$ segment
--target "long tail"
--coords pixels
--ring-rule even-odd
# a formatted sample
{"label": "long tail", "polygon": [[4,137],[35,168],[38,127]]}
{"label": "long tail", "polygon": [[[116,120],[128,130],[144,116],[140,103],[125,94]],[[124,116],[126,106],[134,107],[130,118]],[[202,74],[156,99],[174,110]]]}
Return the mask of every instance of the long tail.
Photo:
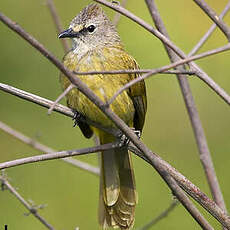
{"label": "long tail", "polygon": [[[135,208],[137,201],[137,197],[135,185],[135,181],[132,163],[130,154],[126,147],[118,148],[119,149],[108,150],[101,153],[101,168],[100,185],[99,208],[99,222],[103,227],[103,229],[107,229],[109,227],[118,227],[121,229],[131,229],[134,223],[134,218]],[[100,135],[100,144],[108,143],[114,141],[114,138],[108,135]]]}

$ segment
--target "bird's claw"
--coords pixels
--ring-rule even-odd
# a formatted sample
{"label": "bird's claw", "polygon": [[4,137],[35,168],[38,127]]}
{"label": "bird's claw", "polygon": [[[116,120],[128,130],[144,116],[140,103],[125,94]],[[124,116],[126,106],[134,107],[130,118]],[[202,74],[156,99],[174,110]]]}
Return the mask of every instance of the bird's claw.
{"label": "bird's claw", "polygon": [[75,110],[73,110],[74,115],[72,119],[74,122],[73,127],[78,126],[79,126],[79,122],[83,115],[77,111]]}
{"label": "bird's claw", "polygon": [[141,137],[141,131],[140,130],[136,130],[133,128],[132,128],[134,133],[137,135],[138,139],[142,138]]}
{"label": "bird's claw", "polygon": [[[120,137],[119,135],[119,140],[118,147],[121,147],[126,146],[130,143],[130,139],[124,134],[121,133]],[[135,130],[135,128],[131,128],[135,134],[136,134],[139,139],[140,139],[141,135],[141,131],[139,130]]]}

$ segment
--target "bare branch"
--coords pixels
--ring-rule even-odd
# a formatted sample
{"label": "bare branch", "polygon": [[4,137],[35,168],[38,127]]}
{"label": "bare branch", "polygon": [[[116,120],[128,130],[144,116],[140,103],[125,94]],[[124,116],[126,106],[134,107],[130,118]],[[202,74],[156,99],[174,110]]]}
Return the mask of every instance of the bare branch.
{"label": "bare branch", "polygon": [[229,42],[230,40],[230,29],[216,13],[204,0],[193,0],[210,18],[220,29],[225,35],[227,38]]}
{"label": "bare branch", "polygon": [[[130,140],[145,156],[152,164],[155,169],[159,172],[161,171],[161,166],[164,170],[164,166],[160,162],[158,158],[149,150],[145,144],[141,142],[133,131],[133,130],[128,127],[117,115],[113,113],[111,109],[104,104],[78,77],[71,72],[61,63],[49,52],[37,41],[30,35],[27,33],[20,27],[14,23],[8,18],[0,13],[0,20],[4,21],[8,26],[19,34],[24,38],[38,50],[56,66],[73,84],[77,86],[79,90],[91,100],[109,119],[113,121],[116,125]],[[221,224],[230,229],[230,217],[221,209],[213,202],[210,199],[204,200],[204,194],[200,193],[203,195],[199,197],[195,196],[193,198],[197,200],[202,197],[201,201],[198,202],[215,217]],[[168,183],[170,187],[175,193],[179,200],[180,193],[173,190],[177,190],[176,186],[175,188],[172,184]],[[164,173],[159,175],[166,181],[168,179]],[[48,155],[46,153],[43,157]]]}
{"label": "bare branch", "polygon": [[[2,83],[0,83],[0,90],[9,93],[18,97],[34,103],[42,106],[46,108],[50,108],[50,106],[52,106],[54,102],[52,101],[33,94],[19,89]],[[98,123],[94,122],[87,118],[80,117],[79,119],[83,122],[89,123],[88,124],[103,130],[108,133],[112,134],[113,136],[118,137],[120,136],[120,132],[112,128],[107,128]],[[56,104],[54,108],[54,111],[58,112],[72,118],[74,117],[74,112],[73,114],[72,110],[67,107],[60,104]]]}
{"label": "bare branch", "polygon": [[[226,211],[226,209],[224,201],[215,171],[210,152],[208,146],[204,131],[195,104],[189,84],[185,76],[180,74],[179,73],[178,79],[182,92],[190,119],[199,151],[200,155],[200,159],[204,169],[208,183],[210,187],[214,200],[222,209]],[[146,0],[147,4],[156,26],[158,30],[168,37],[168,34],[155,4],[154,0]],[[172,62],[175,62],[179,60],[178,56],[169,48],[166,45],[165,48]],[[179,67],[178,71],[179,70],[183,70],[183,67]]]}
{"label": "bare branch", "polygon": [[[81,72],[73,71],[74,74],[79,75],[89,75],[106,74],[121,74],[138,73],[146,73],[150,72],[155,69],[132,69],[128,70],[128,69],[126,70],[119,70],[101,71],[95,71]],[[185,70],[181,72],[182,71],[174,70],[168,70],[170,71],[165,71],[158,74],[180,74],[195,75],[196,73],[197,72]]]}
{"label": "bare branch", "polygon": [[[217,219],[222,223],[229,221],[229,230],[230,228],[230,221],[228,216],[211,200],[203,193],[200,190],[200,189],[193,184],[186,178],[170,165],[159,157],[155,153],[151,152],[153,160],[154,158],[159,166],[175,179],[180,186],[192,197],[197,201],[208,211]],[[43,155],[39,155],[37,156],[24,158],[7,162],[1,163],[0,165],[0,169],[8,168],[30,163],[54,159],[58,159],[62,157],[65,157],[84,154],[91,152],[104,150],[106,149],[110,149],[117,146],[116,144],[111,143],[101,146],[92,147],[92,148],[78,150],[68,151],[64,151],[57,153],[50,153]],[[130,151],[134,152],[135,154],[143,159],[154,167],[153,161],[145,157],[137,148],[130,144],[129,147]]]}
{"label": "bare branch", "polygon": [[[186,178],[170,165],[159,157],[159,156],[154,153],[152,153],[158,160],[160,165],[166,170],[168,174],[169,174],[179,183],[182,188],[186,188],[185,191],[191,196],[197,200],[197,201],[202,203],[204,207],[212,213],[220,212],[220,210],[216,204],[212,201],[204,194],[200,191],[200,189],[193,184]],[[49,153],[45,155],[39,155],[6,162],[0,164],[0,169],[8,168],[13,167],[20,165],[37,162],[39,161],[43,161],[62,158],[63,157],[68,157],[70,156],[86,154],[90,152],[98,151],[102,150],[101,147],[103,150],[115,147],[116,147],[116,144],[111,143],[106,145],[93,147],[91,148],[78,150],[68,151],[64,151],[56,153]],[[130,151],[131,151],[143,159],[150,164],[153,165],[150,160],[143,155],[134,145],[130,143],[128,147]],[[39,148],[39,144],[38,146],[35,142],[37,148]],[[203,202],[207,202],[207,204],[205,203]]]}
{"label": "bare branch", "polygon": [[[38,142],[13,129],[7,125],[0,121],[0,129],[7,133],[8,134],[26,144],[27,144],[37,150],[41,151],[45,153],[52,153],[57,151],[55,150],[50,148]],[[68,158],[63,158],[62,160],[72,165],[81,169],[89,172],[94,174],[95,175],[99,175],[99,168],[93,166],[85,162],[80,161],[70,157]]]}
{"label": "bare branch", "polygon": [[[180,175],[175,177],[175,175],[177,175],[176,171],[174,171],[175,169],[168,167],[168,165],[166,162],[165,166],[169,169],[168,172],[172,171],[175,173],[173,174],[176,179],[177,177],[177,181],[179,176],[181,182],[182,181],[187,181],[185,182],[187,183],[182,185],[185,187],[188,185],[190,186],[193,183],[189,182],[187,182],[188,181],[184,179],[186,178]],[[130,148],[130,150],[134,152],[139,156],[143,158],[143,155],[137,151],[136,152],[134,148]],[[196,187],[192,187],[189,189],[186,190],[193,191],[198,191],[200,190]],[[40,150],[46,152],[50,152],[49,149],[47,149],[44,151],[45,150],[41,148]],[[38,148],[40,147],[35,144],[37,143],[31,143]],[[144,159],[148,161],[146,162],[152,163],[150,162],[145,158]],[[197,195],[193,195],[193,197],[197,197]],[[189,194],[191,195],[192,193],[190,192]],[[64,160],[68,160],[70,159],[66,159]],[[14,167],[14,164],[10,164],[13,165]],[[69,109],[67,108],[66,108],[67,110]],[[205,198],[206,200],[208,199],[206,198]],[[60,106],[62,105],[57,105]],[[66,106],[61,106],[64,107]],[[29,139],[28,141],[30,141]]]}
{"label": "bare branch", "polygon": [[8,189],[25,207],[25,208],[29,210],[29,212],[43,224],[47,228],[51,230],[55,230],[53,226],[48,223],[43,217],[38,214],[38,210],[29,204],[16,190],[8,181],[5,176],[0,176],[0,180],[3,186],[4,187]]}
{"label": "bare branch", "polygon": [[[203,53],[195,55],[191,57],[186,57],[185,59],[181,59],[178,61],[168,65],[155,69],[137,78],[136,78],[129,82],[118,90],[109,101],[108,104],[110,104],[115,100],[118,95],[122,93],[122,92],[138,82],[139,82],[151,76],[156,74],[184,64],[196,60],[219,53],[229,50],[230,50],[230,43],[228,43],[228,44],[224,46],[213,50],[207,51]],[[220,92],[226,95],[222,98],[230,105],[230,96],[223,91],[223,90],[218,88],[216,84],[214,85],[210,85],[214,90],[214,91],[218,93]],[[200,72],[196,72],[197,77],[198,76],[203,80],[205,80],[201,78],[202,77],[202,73]]]}
{"label": "bare branch", "polygon": [[68,95],[69,91],[71,91],[75,86],[72,84],[70,84],[62,94],[56,99],[52,105],[48,110],[48,114],[50,115],[54,109],[54,107],[58,104],[60,100],[66,96],[67,93]]}
{"label": "bare branch", "polygon": [[[168,39],[157,30],[138,17],[122,7],[115,4],[110,3],[109,1],[103,0],[93,0],[104,5],[114,10],[119,12],[138,24],[154,35],[158,38],[165,44],[173,50],[178,56],[182,58],[186,58],[187,57],[185,53],[176,46]],[[230,96],[212,79],[196,64],[192,62],[188,64],[193,68],[193,70],[197,72],[197,76],[214,90],[223,100],[229,104],[230,98]]]}
{"label": "bare branch", "polygon": [[[118,25],[121,15],[119,12],[116,12],[114,16],[113,21],[114,26],[118,27],[116,26]],[[121,5],[125,8],[127,1],[128,0],[122,0]]]}
{"label": "bare branch", "polygon": [[117,4],[111,3],[110,1],[104,0],[93,0],[112,9],[129,18],[141,26],[154,35],[171,48],[180,56],[183,55],[181,50],[177,47],[168,39],[157,30],[143,20],[132,13],[126,9],[121,6]]}
{"label": "bare branch", "polygon": [[[214,23],[207,32],[200,40],[197,44],[190,52],[188,55],[189,56],[191,56],[195,54],[203,45],[214,31],[216,27],[216,24]],[[226,15],[230,8],[230,1],[229,1],[225,8],[222,12],[219,17],[221,19],[223,19],[225,15]]]}
{"label": "bare branch", "polygon": [[[174,178],[181,188],[195,200],[214,217],[223,225],[230,229],[230,217],[213,201],[209,198],[196,186],[184,176],[168,163],[162,159],[156,153],[152,152],[150,158],[147,158],[142,152],[132,145],[129,145],[129,150],[131,151],[136,155],[144,160],[155,168],[153,162],[156,161],[156,164],[166,170],[168,174]],[[226,222],[227,220],[228,224],[226,225],[225,221]],[[152,160],[149,159],[152,158]]]}
{"label": "bare branch", "polygon": [[[0,83],[0,90],[9,93],[18,97],[34,103],[42,106],[46,108],[50,108],[54,102],[52,101],[41,97],[25,91],[19,89],[8,85],[6,84]],[[65,115],[69,117],[74,117],[74,113],[67,107],[63,105],[59,104],[56,104],[54,108],[55,111]]]}
{"label": "bare branch", "polygon": [[[53,0],[46,0],[47,2],[47,4],[48,8],[53,20],[56,27],[56,30],[58,34],[62,32],[63,31],[63,27],[62,27],[60,18],[59,17],[55,6]],[[66,54],[69,50],[70,49],[66,39],[61,39],[61,41],[63,48]]]}
{"label": "bare branch", "polygon": [[83,155],[100,151],[109,150],[107,149],[117,148],[117,144],[116,142],[114,143],[110,143],[93,147],[85,148],[84,149],[70,150],[57,152],[44,154],[35,156],[17,159],[15,160],[2,163],[0,163],[0,170],[3,169],[17,166],[26,164],[31,163],[37,162],[50,160],[68,157],[72,156]]}
{"label": "bare branch", "polygon": [[[67,73],[71,75],[72,73],[63,66],[61,62],[54,57],[50,52],[45,49],[43,45],[42,45],[34,38],[25,31],[18,25],[14,22],[5,16],[1,13],[0,14],[0,20],[4,23],[10,28],[17,33],[23,38],[27,41],[42,54],[47,58],[55,65],[66,75],[67,75]],[[194,63],[190,63],[197,73],[197,77],[198,76],[206,83],[220,96],[229,104],[230,102],[230,96],[217,84],[203,71]],[[87,86],[78,79],[72,80],[74,81],[81,82],[80,84],[81,84],[83,88],[87,87]],[[170,43],[171,43],[169,39],[168,39],[158,31],[156,32],[159,33]],[[186,56],[181,50],[181,53],[182,57],[186,57]],[[173,48],[169,45],[177,54],[176,49],[173,45]],[[96,0],[100,2],[103,1],[104,3],[104,0]],[[163,40],[161,41],[165,42],[168,46],[168,43]],[[105,5],[109,4],[110,5],[106,0],[106,4]],[[112,4],[112,9],[114,6],[114,4]],[[92,91],[91,95],[93,99]],[[171,68],[172,68],[176,66],[172,66]],[[162,71],[158,71],[160,72],[164,71],[163,69]],[[139,19],[142,21],[144,20]]]}
{"label": "bare branch", "polygon": [[173,211],[175,207],[179,204],[178,200],[173,200],[173,201],[167,209],[166,209],[155,218],[145,225],[141,227],[136,229],[137,230],[147,230],[164,218],[166,218],[170,213],[171,212]]}
{"label": "bare branch", "polygon": [[202,229],[207,230],[214,230],[212,227],[202,215],[196,207],[190,200],[176,182],[175,179],[170,176],[166,171],[163,170],[160,172],[166,175],[162,178],[164,178],[166,182],[169,186],[172,191],[172,192],[179,200],[186,209],[200,226]]}

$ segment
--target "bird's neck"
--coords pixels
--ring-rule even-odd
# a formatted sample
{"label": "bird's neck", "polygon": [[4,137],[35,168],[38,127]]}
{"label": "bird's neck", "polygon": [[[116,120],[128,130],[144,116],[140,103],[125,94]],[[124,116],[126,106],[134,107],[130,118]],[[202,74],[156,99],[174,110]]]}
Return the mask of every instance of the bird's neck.
{"label": "bird's neck", "polygon": [[73,42],[72,51],[77,57],[78,61],[79,60],[86,55],[91,53],[96,52],[101,50],[101,51],[105,48],[112,48],[112,49],[116,48],[122,50],[123,50],[123,45],[119,42],[120,43],[111,44],[111,43],[100,45],[95,45],[93,44],[89,45],[82,42],[81,43],[77,43]]}
{"label": "bird's neck", "polygon": [[80,44],[73,43],[72,50],[72,52],[76,55],[78,60],[79,60],[89,52],[91,51],[89,50],[91,50],[89,46],[85,45],[84,43]]}

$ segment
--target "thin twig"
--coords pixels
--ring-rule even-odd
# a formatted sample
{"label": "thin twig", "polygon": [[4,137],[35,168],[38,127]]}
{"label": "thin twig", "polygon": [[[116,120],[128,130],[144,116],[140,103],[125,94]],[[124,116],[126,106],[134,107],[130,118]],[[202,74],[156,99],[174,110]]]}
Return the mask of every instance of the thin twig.
{"label": "thin twig", "polygon": [[[192,197],[199,203],[217,219],[222,223],[222,224],[226,222],[226,226],[228,226],[228,220],[229,222],[229,230],[230,228],[230,221],[228,216],[211,200],[203,193],[200,190],[200,189],[193,184],[185,177],[174,168],[162,159],[157,155],[151,151],[151,159],[146,158],[137,148],[130,143],[128,147],[130,151],[134,152],[136,155],[140,157],[153,166],[154,166],[153,161],[156,161],[159,167],[160,167],[176,180],[179,185]],[[43,155],[38,155],[33,157],[29,157],[11,161],[2,163],[0,165],[0,169],[8,168],[35,162],[56,159],[63,157],[86,154],[91,152],[95,152],[116,147],[116,144],[110,143],[102,146],[98,146],[86,149],[77,150],[69,151],[64,151],[57,153],[50,153]]]}
{"label": "thin twig", "polygon": [[69,91],[71,91],[75,86],[72,84],[71,84],[65,89],[67,90],[63,90],[65,91],[59,95],[57,99],[56,99],[52,105],[48,110],[48,114],[50,115],[54,109],[54,107],[58,104],[61,99],[65,97],[65,95],[69,93]]}
{"label": "thin twig", "polygon": [[[0,19],[13,30],[19,34],[27,41],[38,50],[39,50],[41,54],[52,62],[70,81],[72,83],[77,86],[79,90],[91,100],[109,119],[113,121],[116,125],[130,140],[146,157],[152,164],[155,169],[159,172],[159,168],[162,167],[164,168],[164,165],[160,164],[159,159],[149,150],[145,144],[140,141],[136,135],[116,114],[112,112],[112,110],[103,103],[98,96],[94,94],[92,90],[91,90],[78,78],[71,72],[49,52],[36,40],[30,35],[4,15],[0,14]],[[196,196],[192,197],[196,200],[207,210],[223,225],[230,229],[230,217],[212,201],[206,197],[208,199],[204,200],[204,196],[199,197]],[[178,189],[170,184],[168,184],[173,191]],[[160,174],[162,178],[166,179],[164,174]],[[178,196],[181,195],[178,193],[174,193]],[[201,201],[197,198],[202,198]],[[187,188],[182,188],[185,190]]]}
{"label": "thin twig", "polygon": [[[199,115],[197,110],[195,104],[189,84],[185,76],[178,73],[178,79],[184,99],[189,116],[200,155],[200,159],[204,169],[207,180],[211,190],[211,192],[215,202],[224,210],[226,211],[226,208],[221,190],[218,181],[215,171],[211,156],[205,135]],[[168,34],[162,20],[158,11],[154,0],[145,0],[148,6],[156,26],[158,30],[168,37]],[[164,46],[172,62],[176,62],[180,59],[171,49],[166,46]],[[184,69],[181,65],[178,70],[180,71]]]}
{"label": "thin twig", "polygon": [[[17,33],[28,42],[35,48],[38,50],[55,65],[61,70],[64,74],[67,73],[73,76],[72,73],[63,66],[61,62],[48,51],[34,38],[25,31],[17,24],[7,17],[0,13],[0,20],[4,23],[11,29]],[[197,76],[207,84],[223,99],[229,104],[230,102],[230,96],[217,84],[202,70],[194,63],[193,62],[189,64],[195,69],[195,71]],[[156,30],[160,35],[160,37],[163,37],[162,41],[168,45],[177,53],[179,48],[178,48],[174,45],[172,45],[170,40],[168,39],[158,31]],[[126,9],[121,8],[114,8],[114,4],[111,4],[106,1],[102,0],[95,0],[109,6],[117,10],[123,14],[125,15],[125,13],[121,10],[127,11]],[[139,19],[139,21],[138,21],[144,28],[148,29],[149,25],[152,28],[148,23],[146,28],[146,23],[142,24],[143,20]],[[180,49],[180,55],[178,55],[184,58],[187,56]],[[86,85],[82,83],[81,82],[82,86],[86,87]],[[136,16],[134,15],[132,19],[134,20]],[[134,14],[132,14],[128,11],[128,13],[132,15]],[[80,82],[78,81],[80,80],[76,79],[74,80]],[[164,71],[163,69],[162,71],[158,71],[160,72]],[[175,66],[171,67],[174,68]],[[116,6],[119,7],[121,6]]]}
{"label": "thin twig", "polygon": [[[4,123],[0,121],[0,129],[7,133],[8,134],[26,144],[27,144],[35,149],[45,153],[50,153],[57,152],[57,151],[46,146],[28,137],[14,129],[13,129]],[[70,158],[63,158],[62,160],[72,165],[81,169],[89,172],[95,175],[99,175],[99,168],[97,167],[95,167],[85,162],[69,157]]]}
{"label": "thin twig", "polygon": [[179,204],[178,200],[173,200],[173,201],[167,209],[166,209],[156,217],[148,223],[143,226],[136,229],[137,230],[147,230],[164,218],[166,218],[170,213],[171,212],[173,211],[175,207]]}
{"label": "thin twig", "polygon": [[[172,49],[178,56],[182,58],[186,58],[187,56],[186,54],[173,43],[163,35],[157,30],[147,23],[140,18],[130,12],[122,7],[112,3],[106,0],[93,0],[108,7],[114,10],[119,12],[129,18],[134,22],[135,22],[141,26],[161,40],[161,41]],[[203,71],[198,65],[193,62],[189,63],[189,64],[197,74],[197,76],[214,90],[223,100],[229,104],[230,98],[230,97],[224,90],[224,89],[219,86],[213,79],[208,76],[208,74]]]}
{"label": "thin twig", "polygon": [[63,151],[50,153],[38,155],[30,157],[22,158],[11,161],[0,163],[0,170],[7,168],[13,167],[30,163],[38,162],[43,161],[51,160],[68,157],[73,156],[86,155],[84,154],[94,153],[100,151],[109,150],[107,149],[117,148],[117,144],[116,142],[114,143],[110,143],[93,147],[86,148],[82,149],[72,150]]}
{"label": "thin twig", "polygon": [[[59,34],[63,31],[63,27],[62,27],[60,18],[59,17],[55,6],[53,0],[47,0],[47,5],[50,13],[54,22],[56,29],[57,33]],[[61,41],[63,48],[66,54],[69,50],[69,46],[66,39],[61,39]]]}
{"label": "thin twig", "polygon": [[[0,90],[9,93],[18,97],[24,99],[28,101],[42,106],[46,108],[50,108],[54,102],[52,101],[33,94],[14,87],[10,86],[6,84],[0,83]],[[118,137],[120,136],[120,132],[112,128],[108,128],[103,126],[102,125],[92,121],[89,119],[85,117],[83,117],[78,118],[83,122],[89,123],[88,124],[103,130],[108,133],[112,134],[113,136]],[[72,118],[74,117],[74,114],[72,110],[65,106],[60,104],[56,104],[54,108],[54,111],[58,112]]]}
{"label": "thin twig", "polygon": [[[131,87],[133,85],[151,76],[167,70],[190,62],[196,60],[219,53],[224,52],[230,50],[230,43],[228,43],[228,44],[224,46],[213,50],[207,51],[203,53],[195,55],[191,57],[186,57],[185,59],[181,59],[178,61],[168,65],[155,69],[137,78],[136,78],[129,82],[118,90],[109,101],[108,104],[111,104],[116,98],[119,95],[124,91]],[[230,96],[226,94],[223,98],[230,106]],[[195,73],[201,77],[201,73],[199,72]],[[210,87],[212,87],[211,84]]]}
{"label": "thin twig", "polygon": [[[81,72],[73,71],[74,74],[79,75],[89,75],[106,74],[119,74],[140,73],[146,73],[150,72],[155,69],[128,69],[126,70],[118,70],[100,71],[95,71]],[[176,70],[169,70],[159,73],[160,74],[180,74],[195,75],[196,73],[195,71],[191,71],[187,70],[181,71],[183,72]]]}
{"label": "thin twig", "polygon": [[[136,155],[147,162],[154,167],[154,161],[160,167],[164,168],[167,172],[170,175],[174,178],[181,188],[195,200],[214,217],[223,225],[230,229],[230,222],[230,218],[214,201],[209,198],[196,186],[184,176],[168,163],[155,154],[157,153],[151,152],[150,158],[147,158],[142,152],[132,145],[129,145],[129,150],[133,152]],[[226,222],[226,220],[229,224],[222,224]],[[152,158],[152,160],[149,159]]]}
{"label": "thin twig", "polygon": [[164,179],[169,186],[174,196],[175,195],[181,203],[191,215],[200,226],[202,229],[207,230],[214,230],[214,229],[203,216],[196,207],[187,196],[184,192],[179,186],[176,182],[174,178],[173,178],[164,170],[160,170],[160,173],[164,174]]}
{"label": "thin twig", "polygon": [[16,190],[8,181],[5,177],[6,176],[0,176],[0,180],[3,186],[4,187],[8,189],[25,207],[27,209],[28,209],[31,214],[36,218],[45,226],[49,229],[51,230],[55,230],[53,226],[48,223],[43,217],[38,214],[38,212],[37,208],[35,208],[28,203]]}
{"label": "thin twig", "polygon": [[143,20],[132,13],[126,9],[119,5],[106,0],[93,0],[112,9],[129,18],[133,21],[145,28],[148,31],[153,34],[158,38],[165,43],[171,48],[180,56],[182,55],[182,53],[180,49],[173,43],[163,35],[157,30]]}
{"label": "thin twig", "polygon": [[[170,174],[170,172],[174,172],[170,175],[174,176],[175,179],[184,185],[182,186],[185,187],[188,185],[188,187],[192,185],[195,187],[190,187],[190,189],[187,188],[188,191],[199,191],[199,189],[193,185],[192,184],[192,183],[187,181],[183,175],[179,175],[178,177],[178,174],[173,167],[169,166],[167,165],[169,164],[163,162],[163,166],[164,164]],[[151,164],[152,163],[148,161],[148,159],[143,157],[143,154],[136,150],[138,149],[134,148],[131,148],[129,145],[129,149],[137,155]],[[39,149],[43,151],[46,152],[50,152],[49,151],[47,148],[45,151],[43,150],[45,149],[41,148]],[[38,148],[40,147],[37,144],[36,146],[36,141],[33,145],[35,145],[37,149]],[[15,165],[11,163],[12,168]],[[40,101],[45,101],[45,99],[41,100],[40,98]],[[191,195],[193,193],[189,192],[187,192]],[[202,194],[202,196],[203,198],[203,194],[201,192],[198,194]],[[197,197],[197,195],[193,195],[193,197]],[[181,182],[183,182],[186,181],[186,183],[184,184]],[[208,200],[208,198],[205,198],[205,200]],[[69,109],[67,108],[66,108],[67,110]],[[37,160],[39,159],[34,159]],[[201,199],[200,197],[200,199],[199,202]],[[40,102],[39,104],[41,104]],[[61,106],[60,104],[59,106]],[[65,114],[64,112],[63,114]],[[67,115],[69,115],[68,113]],[[30,141],[29,139],[28,141]],[[67,158],[66,160],[68,160]],[[211,210],[210,208],[209,210]],[[40,157],[39,158],[40,160]]]}
{"label": "thin twig", "polygon": [[[214,31],[216,27],[216,24],[214,23],[207,32],[194,47],[190,52],[188,55],[189,56],[191,56],[198,52],[198,51],[203,45]],[[230,8],[230,0],[222,12],[219,16],[220,19],[223,19],[225,15],[226,15]]]}
{"label": "thin twig", "polygon": [[[118,24],[121,16],[122,15],[118,12],[116,12],[113,19],[113,23],[116,28]],[[121,4],[125,9],[126,3],[127,5],[127,0],[122,0]]]}
{"label": "thin twig", "polygon": [[209,17],[220,29],[225,35],[227,38],[229,42],[230,40],[230,29],[216,13],[204,0],[193,0]]}

